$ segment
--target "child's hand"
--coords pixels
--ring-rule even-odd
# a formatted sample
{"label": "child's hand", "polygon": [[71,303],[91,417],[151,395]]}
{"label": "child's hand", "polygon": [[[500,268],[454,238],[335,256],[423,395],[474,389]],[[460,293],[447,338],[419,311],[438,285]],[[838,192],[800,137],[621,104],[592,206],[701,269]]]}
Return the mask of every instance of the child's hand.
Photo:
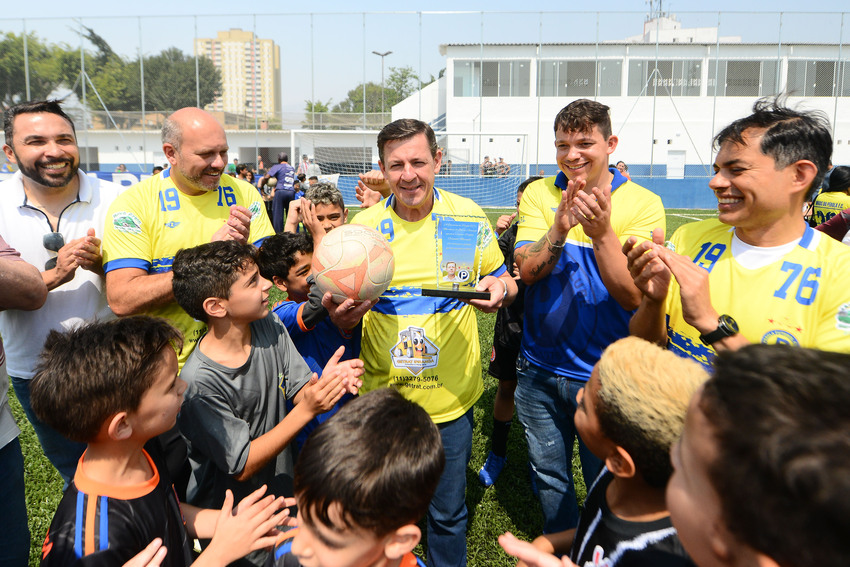
{"label": "child's hand", "polygon": [[340,346],[323,369],[323,377],[340,373],[343,379],[343,384],[346,390],[354,395],[358,394],[362,381],[360,377],[365,373],[363,360],[357,359],[351,359],[340,362],[340,358],[344,353],[344,347]]}
{"label": "child's hand", "polygon": [[342,397],[345,393],[346,389],[343,383],[343,378],[341,373],[335,372],[324,372],[321,381],[315,372],[311,379],[302,389],[304,394],[298,405],[305,405],[313,416],[329,411]]}
{"label": "child's hand", "polygon": [[276,526],[284,524],[290,514],[285,498],[277,498],[273,495],[263,496],[266,490],[265,485],[243,499],[234,510],[233,505],[233,495],[230,489],[226,491],[225,500],[218,518],[214,534],[210,544],[198,560],[208,559],[199,564],[217,564],[226,565],[254,551],[273,547],[278,533]]}
{"label": "child's hand", "polygon": [[576,567],[574,563],[566,556],[559,559],[554,555],[542,551],[538,549],[531,543],[519,540],[509,532],[507,532],[498,537],[498,541],[506,553],[516,557],[521,561],[517,564],[526,567]]}
{"label": "child's hand", "polygon": [[123,567],[160,567],[167,554],[167,547],[163,546],[163,542],[161,538],[155,538],[150,544],[130,560],[125,563]]}

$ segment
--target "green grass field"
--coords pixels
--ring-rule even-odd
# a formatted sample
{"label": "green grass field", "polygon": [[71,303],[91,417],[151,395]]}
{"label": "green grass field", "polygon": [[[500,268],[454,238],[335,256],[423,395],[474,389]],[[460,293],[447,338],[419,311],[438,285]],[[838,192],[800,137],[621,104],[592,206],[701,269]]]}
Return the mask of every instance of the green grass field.
{"label": "green grass field", "polygon": [[[528,475],[526,448],[521,426],[515,419],[509,438],[508,464],[495,485],[487,490],[478,483],[477,472],[486,458],[492,424],[492,409],[497,383],[486,371],[489,360],[495,315],[479,313],[478,319],[485,392],[474,408],[475,429],[473,435],[472,459],[467,470],[467,503],[469,510],[468,546],[469,566],[474,567],[514,566],[516,561],[501,550],[495,538],[509,530],[521,538],[530,540],[540,534],[542,525],[540,506],[531,491]],[[9,394],[12,410],[22,432],[20,437],[25,459],[26,495],[32,541],[29,565],[38,566],[41,546],[54,511],[61,497],[62,480],[42,452],[35,435],[10,388]],[[696,210],[668,209],[667,214],[667,236],[680,225],[714,216],[714,210]],[[488,216],[493,224],[499,216],[513,210],[487,210]],[[580,473],[576,467],[577,488],[580,498],[585,495]]]}

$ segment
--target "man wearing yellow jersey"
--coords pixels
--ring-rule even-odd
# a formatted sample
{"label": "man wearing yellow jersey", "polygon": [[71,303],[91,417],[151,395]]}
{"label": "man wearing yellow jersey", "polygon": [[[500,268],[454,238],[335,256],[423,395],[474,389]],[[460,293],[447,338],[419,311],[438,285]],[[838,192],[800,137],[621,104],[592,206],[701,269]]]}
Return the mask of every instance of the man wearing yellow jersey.
{"label": "man wearing yellow jersey", "polygon": [[802,206],[823,178],[833,148],[828,121],[819,113],[790,110],[779,101],[761,100],[754,105],[753,114],[730,124],[716,136],[715,175],[709,183],[718,200],[718,218],[682,226],[671,238],[672,251],[663,246],[663,229],[655,230],[652,242],[637,244],[632,240],[623,245],[635,283],[643,293],[641,304],[630,323],[631,332],[709,365],[716,351],[733,350],[752,342],[789,344],[835,351],[850,351],[850,292],[844,284],[850,277],[850,249],[808,226],[801,214]]}
{"label": "man wearing yellow jersey", "polygon": [[[386,125],[378,136],[379,165],[391,193],[388,198],[357,215],[353,222],[374,228],[385,235],[395,255],[395,272],[390,286],[373,309],[364,316],[361,355],[366,371],[361,392],[391,385],[426,410],[439,427],[446,456],[446,464],[438,487],[429,507],[428,522],[428,566],[466,566],[466,469],[471,453],[472,427],[472,407],[483,391],[476,317],[471,305],[486,312],[492,312],[512,301],[516,293],[516,285],[504,266],[504,261],[491,227],[483,211],[472,201],[434,187],[435,174],[440,170],[442,155],[431,127],[419,120],[401,119]],[[462,301],[450,298],[421,296],[421,285],[439,283],[435,236],[436,224],[432,213],[477,218],[482,221],[480,261],[482,277],[476,289],[490,293],[489,299]]]}
{"label": "man wearing yellow jersey", "polygon": [[165,120],[162,133],[163,149],[171,168],[132,187],[115,200],[110,208],[103,241],[104,267],[109,305],[118,316],[147,314],[166,318],[183,333],[185,343],[179,358],[180,368],[206,328],[203,322],[194,320],[176,304],[172,291],[171,262],[178,249],[193,247],[205,242],[228,239],[255,243],[274,233],[261,198],[255,188],[222,173],[227,162],[228,147],[224,130],[210,114],[198,108],[183,108]]}
{"label": "man wearing yellow jersey", "polygon": [[[274,233],[261,197],[253,186],[223,173],[228,161],[228,147],[224,130],[210,114],[198,108],[185,108],[175,112],[165,120],[162,132],[163,151],[172,167],[124,191],[110,206],[105,225],[103,241],[103,266],[105,274],[107,300],[114,313],[120,316],[146,314],[165,318],[180,330],[184,338],[183,348],[179,356],[180,369],[206,329],[205,323],[193,319],[177,304],[173,296],[171,264],[177,251],[211,241],[230,239],[257,244],[264,238]],[[169,469],[182,498],[189,472],[185,444],[175,428],[160,438],[166,449]]]}

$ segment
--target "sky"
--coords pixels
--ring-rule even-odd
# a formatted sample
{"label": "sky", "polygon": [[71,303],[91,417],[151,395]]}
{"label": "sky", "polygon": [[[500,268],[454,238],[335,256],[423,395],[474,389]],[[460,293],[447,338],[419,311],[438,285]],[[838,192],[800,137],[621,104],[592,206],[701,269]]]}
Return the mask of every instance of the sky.
{"label": "sky", "polygon": [[[390,67],[409,66],[426,81],[446,66],[438,45],[448,43],[505,43],[588,42],[637,35],[650,8],[646,0],[611,0],[593,8],[583,3],[534,0],[512,1],[413,0],[408,2],[315,0],[301,4],[297,13],[290,9],[292,2],[257,4],[253,11],[238,2],[218,0],[196,1],[151,0],[120,4],[110,0],[83,0],[77,2],[42,0],[38,2],[6,2],[0,10],[0,31],[22,32],[23,26],[45,40],[79,46],[79,21],[105,38],[119,55],[134,59],[140,50],[148,56],[173,45],[192,54],[194,37],[215,37],[217,31],[233,28],[256,31],[257,37],[274,39],[281,47],[283,112],[301,112],[307,99],[335,103],[344,99],[348,91],[364,81],[381,82],[381,58],[371,53],[393,51],[385,60],[387,75]],[[721,16],[721,35],[740,35],[744,41],[777,41],[780,18],[775,14],[762,15],[764,3],[751,0],[714,0],[710,13],[704,12],[707,2],[691,0],[664,1],[663,10],[678,15],[684,27],[716,27],[719,12],[727,12]],[[806,4],[807,13],[800,13],[800,0],[772,0],[770,10],[796,12],[782,17],[782,41],[850,41],[850,11],[845,15],[847,31],[841,28],[841,18],[822,13],[848,10],[845,0],[819,0]]]}

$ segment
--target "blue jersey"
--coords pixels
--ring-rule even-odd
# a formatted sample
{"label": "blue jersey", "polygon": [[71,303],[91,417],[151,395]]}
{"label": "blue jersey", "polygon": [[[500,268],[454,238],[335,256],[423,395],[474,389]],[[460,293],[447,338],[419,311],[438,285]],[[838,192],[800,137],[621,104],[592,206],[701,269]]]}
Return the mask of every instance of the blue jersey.
{"label": "blue jersey", "polygon": [[[321,377],[324,367],[339,347],[344,345],[345,351],[341,360],[359,358],[362,330],[362,323],[350,330],[339,329],[327,318],[320,321],[312,328],[306,328],[301,316],[305,302],[282,301],[273,307],[273,313],[277,315],[285,326],[294,345],[312,371]],[[313,430],[336,413],[345,404],[355,396],[347,392],[329,411],[318,415],[302,428],[296,438],[299,449]],[[287,403],[289,412],[293,409],[294,405],[289,399]]]}
{"label": "blue jersey", "polygon": [[[609,293],[602,280],[591,242],[580,224],[570,230],[557,264],[549,275],[526,288],[524,325],[521,353],[533,364],[555,374],[586,381],[605,347],[628,334],[628,323],[632,313],[622,308]],[[622,243],[632,235],[644,240],[651,238],[651,230],[665,227],[664,211],[659,197],[622,176],[617,170],[612,168],[611,225]],[[567,178],[562,172],[555,177],[538,180],[527,187],[520,204],[516,248],[541,240],[552,225],[562,192],[567,187]]]}

